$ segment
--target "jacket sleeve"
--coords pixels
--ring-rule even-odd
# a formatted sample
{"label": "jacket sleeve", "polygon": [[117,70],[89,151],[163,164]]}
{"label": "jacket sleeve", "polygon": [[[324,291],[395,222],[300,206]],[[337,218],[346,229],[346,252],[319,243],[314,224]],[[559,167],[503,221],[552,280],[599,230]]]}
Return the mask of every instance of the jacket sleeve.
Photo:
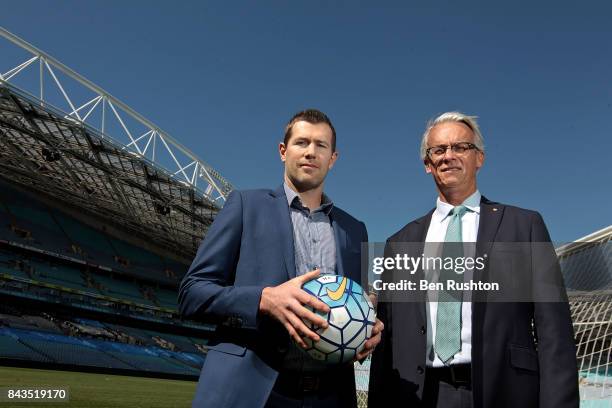
{"label": "jacket sleeve", "polygon": [[243,328],[256,328],[260,300],[263,286],[239,286],[235,285],[236,270],[239,259],[243,225],[242,194],[238,191],[233,191],[229,196],[223,208],[218,214],[201,244],[189,270],[181,282],[179,293],[179,310],[182,315],[191,318],[211,318],[220,320],[233,319],[234,323]]}
{"label": "jacket sleeve", "polygon": [[[576,354],[574,335],[570,311],[559,265],[546,227],[540,214],[536,213],[532,217],[531,230],[531,242],[535,244],[532,256],[532,268],[538,282],[534,282],[535,295],[534,304],[534,320],[537,338],[540,379],[539,407],[574,408],[579,407],[579,397]],[[539,295],[538,290],[542,283],[547,285],[546,289],[541,290]],[[551,288],[555,288],[558,293],[550,294]],[[539,299],[540,294],[546,294],[543,298]]]}
{"label": "jacket sleeve", "polygon": [[[393,328],[391,323],[392,319],[392,306],[390,302],[379,300],[377,307],[377,318],[381,320],[384,325],[384,329],[381,335],[381,341],[375,349],[372,355],[369,380],[368,403],[368,408],[381,408],[394,407],[403,403],[411,407],[409,399],[398,398],[397,394],[399,383],[398,372],[393,370],[392,357],[392,348]],[[393,257],[390,241],[388,240],[385,245],[384,253],[384,257]],[[394,273],[389,270],[385,270],[380,278],[385,281],[392,280],[387,274]]]}

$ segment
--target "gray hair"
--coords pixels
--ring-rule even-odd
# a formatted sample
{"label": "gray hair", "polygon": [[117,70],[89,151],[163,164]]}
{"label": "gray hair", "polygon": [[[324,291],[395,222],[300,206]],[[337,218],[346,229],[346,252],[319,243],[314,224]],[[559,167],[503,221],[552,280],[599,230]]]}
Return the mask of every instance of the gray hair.
{"label": "gray hair", "polygon": [[426,160],[427,140],[431,130],[436,125],[447,122],[455,122],[462,123],[469,127],[473,131],[474,137],[474,144],[480,151],[484,152],[484,141],[476,120],[478,116],[471,116],[456,111],[446,112],[433,119],[429,120],[425,131],[422,138],[420,150],[421,159]]}

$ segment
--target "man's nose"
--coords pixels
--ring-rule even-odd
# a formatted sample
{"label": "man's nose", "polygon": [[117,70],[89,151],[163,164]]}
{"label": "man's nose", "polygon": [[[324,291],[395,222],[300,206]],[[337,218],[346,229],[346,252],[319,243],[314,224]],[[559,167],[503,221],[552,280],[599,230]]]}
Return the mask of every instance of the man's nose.
{"label": "man's nose", "polygon": [[445,151],[442,157],[442,161],[446,162],[451,160],[455,158],[456,157],[456,153],[453,150],[451,146],[448,146]]}
{"label": "man's nose", "polygon": [[305,156],[306,154],[306,157],[312,158],[316,156],[316,147],[314,143],[310,143],[306,149]]}

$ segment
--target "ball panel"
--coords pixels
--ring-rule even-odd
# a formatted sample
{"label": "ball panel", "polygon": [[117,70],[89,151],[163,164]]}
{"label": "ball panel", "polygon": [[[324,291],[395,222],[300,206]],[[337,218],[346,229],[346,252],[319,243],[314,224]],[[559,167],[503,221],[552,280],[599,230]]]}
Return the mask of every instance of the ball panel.
{"label": "ball panel", "polygon": [[339,349],[339,348],[338,344],[334,344],[329,341],[323,338],[322,337],[318,342],[314,342],[314,349],[326,354],[332,353]]}
{"label": "ball panel", "polygon": [[331,364],[337,364],[345,361],[347,361],[342,359],[342,352],[339,348],[338,351],[334,353],[331,353],[327,354],[327,362]]}
{"label": "ball panel", "polygon": [[366,328],[362,326],[362,330],[356,334],[353,338],[347,345],[347,347],[354,348],[360,351],[363,347],[364,342],[365,344],[366,338]]}
{"label": "ball panel", "polygon": [[352,341],[358,333],[365,329],[363,321],[352,320],[344,329],[342,333],[343,335],[343,344],[346,344]]}
{"label": "ball panel", "polygon": [[344,328],[351,320],[351,318],[346,308],[344,307],[336,307],[332,308],[330,312],[329,323],[335,326],[340,328]]}
{"label": "ball panel", "polygon": [[353,294],[352,294],[347,301],[346,306],[348,312],[352,319],[363,320],[366,318],[367,309],[363,309],[363,307],[357,300]]}
{"label": "ball panel", "polygon": [[313,348],[313,349],[308,350],[307,352],[310,356],[316,360],[321,361],[326,361],[326,357],[327,357],[325,353],[321,352],[318,350]]}

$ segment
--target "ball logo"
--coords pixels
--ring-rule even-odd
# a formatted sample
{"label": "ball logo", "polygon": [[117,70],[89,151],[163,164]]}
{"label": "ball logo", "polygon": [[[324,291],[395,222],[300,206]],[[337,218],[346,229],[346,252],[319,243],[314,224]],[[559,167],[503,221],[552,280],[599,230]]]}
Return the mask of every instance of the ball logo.
{"label": "ball logo", "polygon": [[341,282],[337,290],[333,291],[332,291],[328,288],[326,288],[327,294],[331,300],[336,301],[338,301],[343,295],[345,291],[347,284],[347,279],[348,278],[344,277]]}

